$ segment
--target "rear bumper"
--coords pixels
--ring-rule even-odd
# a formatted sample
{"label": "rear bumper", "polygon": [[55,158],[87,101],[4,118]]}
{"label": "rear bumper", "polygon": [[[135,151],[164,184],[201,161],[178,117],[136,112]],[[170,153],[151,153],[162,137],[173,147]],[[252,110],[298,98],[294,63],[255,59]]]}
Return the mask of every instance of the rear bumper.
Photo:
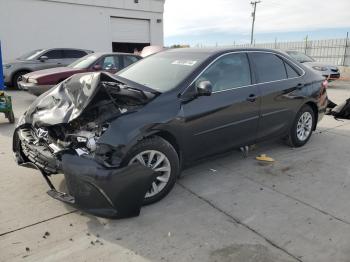
{"label": "rear bumper", "polygon": [[[35,144],[29,147],[30,142],[24,140],[18,129],[16,129],[13,142],[13,149],[16,161],[19,165],[38,169],[47,183],[50,189],[47,193],[52,197],[83,211],[97,216],[109,218],[123,218],[137,216],[140,212],[144,197],[156,177],[156,173],[151,169],[140,164],[136,164],[122,168],[108,168],[98,163],[92,158],[79,156],[71,152],[62,153],[59,157],[52,154],[48,159],[48,155],[43,155],[41,150],[35,150]],[[64,174],[68,192],[66,193],[57,191],[50,181],[49,175],[47,167],[54,162],[56,169]],[[28,148],[30,155],[22,150],[25,145]],[[45,160],[51,159],[45,163]]]}
{"label": "rear bumper", "polygon": [[32,94],[36,96],[38,96],[42,94],[52,88],[55,85],[40,85],[32,83],[24,82],[25,81],[20,81],[18,84],[20,89],[25,90]]}

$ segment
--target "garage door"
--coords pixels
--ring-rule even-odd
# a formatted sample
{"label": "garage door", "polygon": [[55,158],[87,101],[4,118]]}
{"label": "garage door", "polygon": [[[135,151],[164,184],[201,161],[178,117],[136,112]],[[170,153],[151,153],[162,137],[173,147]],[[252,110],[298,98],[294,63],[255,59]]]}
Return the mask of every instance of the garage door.
{"label": "garage door", "polygon": [[121,18],[117,18],[111,17],[111,21],[112,39],[113,42],[142,43],[150,43],[150,21],[148,20],[135,19]]}

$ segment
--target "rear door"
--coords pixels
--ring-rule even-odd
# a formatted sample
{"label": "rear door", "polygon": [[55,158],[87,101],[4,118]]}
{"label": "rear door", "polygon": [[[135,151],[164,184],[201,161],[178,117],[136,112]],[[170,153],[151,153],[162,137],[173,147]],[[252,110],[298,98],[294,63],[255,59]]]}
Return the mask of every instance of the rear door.
{"label": "rear door", "polygon": [[[188,149],[183,151],[187,153],[186,158],[192,160],[226,150],[232,147],[249,144],[255,141],[257,134],[258,121],[260,108],[260,100],[257,87],[252,82],[250,67],[248,58],[246,53],[231,53],[221,57],[200,75],[196,81],[210,81],[213,86],[213,92],[211,96],[200,96],[189,102],[182,105],[182,111],[184,115],[184,135]],[[189,88],[195,88],[195,83]]]}
{"label": "rear door", "polygon": [[87,55],[87,53],[85,51],[72,49],[64,49],[63,52],[64,60],[63,58],[62,64],[67,65],[68,65],[72,63],[78,59]]}
{"label": "rear door", "polygon": [[297,97],[293,96],[293,91],[303,86],[303,81],[300,76],[301,72],[295,69],[295,65],[277,54],[269,52],[251,52],[249,55],[253,63],[256,75],[257,85],[261,94],[261,116],[259,124],[259,130],[258,139],[264,139],[270,137],[276,137],[289,131],[290,126],[294,120],[295,114],[302,101]]}

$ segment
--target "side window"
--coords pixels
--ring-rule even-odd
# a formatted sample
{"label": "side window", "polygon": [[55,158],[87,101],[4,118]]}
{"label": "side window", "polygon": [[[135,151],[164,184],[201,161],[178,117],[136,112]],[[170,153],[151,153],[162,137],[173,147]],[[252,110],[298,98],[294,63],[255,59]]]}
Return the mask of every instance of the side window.
{"label": "side window", "polygon": [[100,63],[102,67],[103,70],[118,70],[120,69],[118,56],[107,56],[103,58],[102,59]]}
{"label": "side window", "polygon": [[249,62],[246,53],[235,53],[233,54],[225,55],[213,64],[201,75],[197,81],[207,80],[211,82],[213,87],[213,91],[221,91],[243,86],[250,85],[251,83],[251,79]]}
{"label": "side window", "polygon": [[87,53],[83,51],[77,50],[64,50],[63,53],[64,53],[64,57],[67,58],[80,58],[86,55],[87,55]]}
{"label": "side window", "polygon": [[50,51],[49,51],[42,55],[43,56],[47,56],[49,60],[50,59],[61,59],[63,58],[63,54],[62,50],[52,50]]}
{"label": "side window", "polygon": [[273,54],[269,53],[252,53],[252,54],[256,68],[259,82],[266,82],[278,80],[287,79],[287,77],[286,70],[284,65],[284,61],[277,56]]}
{"label": "side window", "polygon": [[300,76],[287,62],[285,62],[285,66],[287,73],[288,78],[292,78]]}
{"label": "side window", "polygon": [[124,67],[126,67],[138,61],[140,59],[134,56],[130,56],[126,55],[124,57],[123,55],[124,63]]}

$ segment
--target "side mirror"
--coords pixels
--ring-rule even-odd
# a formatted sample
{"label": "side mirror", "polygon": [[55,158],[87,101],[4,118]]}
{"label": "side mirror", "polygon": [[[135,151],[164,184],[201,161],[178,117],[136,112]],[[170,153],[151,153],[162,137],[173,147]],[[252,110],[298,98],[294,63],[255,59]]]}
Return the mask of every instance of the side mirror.
{"label": "side mirror", "polygon": [[99,71],[102,70],[102,66],[97,64],[93,66],[93,70]]}
{"label": "side mirror", "polygon": [[48,60],[48,57],[46,56],[42,56],[38,59],[42,62],[44,62]]}
{"label": "side mirror", "polygon": [[212,93],[212,89],[213,89],[212,85],[210,81],[200,81],[200,82],[196,84],[196,89],[198,97],[199,96],[210,96]]}

